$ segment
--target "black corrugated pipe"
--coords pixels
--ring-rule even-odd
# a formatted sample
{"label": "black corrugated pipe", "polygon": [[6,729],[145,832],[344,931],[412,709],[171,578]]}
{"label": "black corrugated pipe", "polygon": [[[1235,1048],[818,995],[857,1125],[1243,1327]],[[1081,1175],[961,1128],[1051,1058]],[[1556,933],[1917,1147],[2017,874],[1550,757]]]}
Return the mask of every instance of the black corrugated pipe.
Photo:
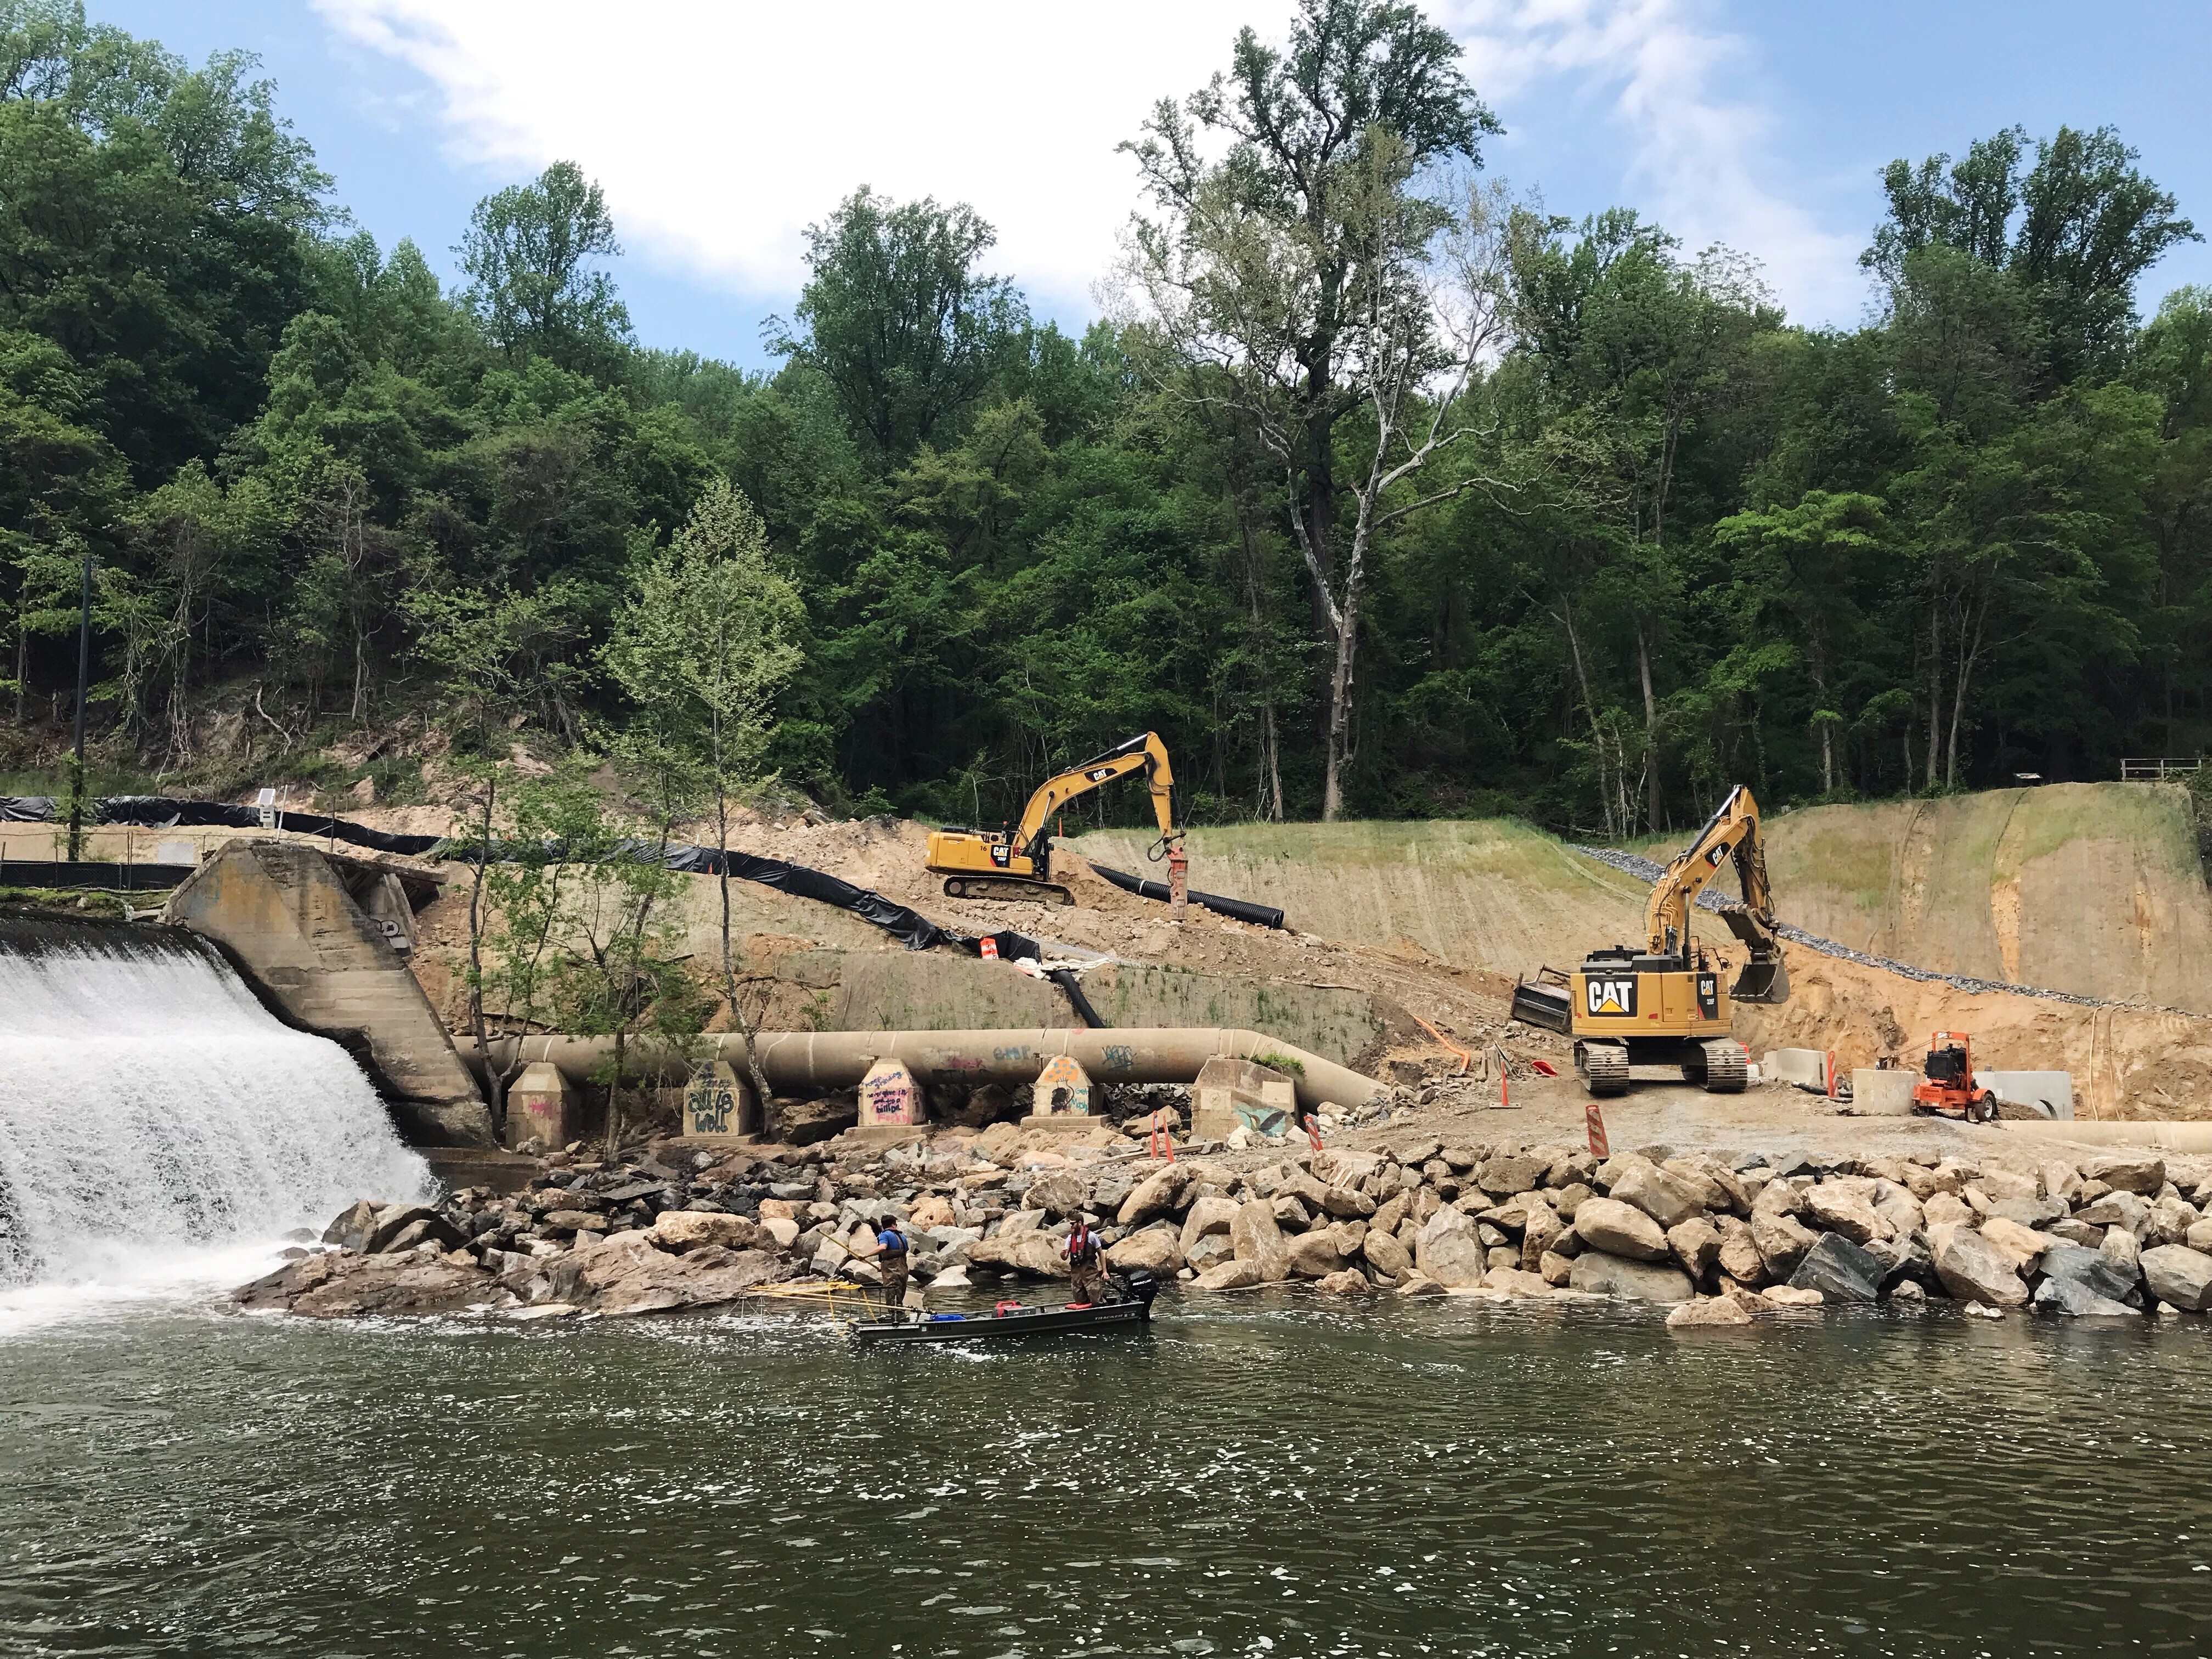
{"label": "black corrugated pipe", "polygon": [[[1188,902],[1211,911],[1245,922],[1275,929],[1285,927],[1285,915],[1281,909],[1231,898],[1191,890],[1187,895]],[[1093,862],[1091,868],[1116,886],[1143,897],[1164,902],[1170,899],[1170,890],[1165,884],[1148,880]]]}
{"label": "black corrugated pipe", "polygon": [[1087,998],[1074,971],[1067,969],[1049,970],[1048,976],[1066,993],[1077,1016],[1091,1029],[1109,1029],[1109,1024],[1097,1012]]}

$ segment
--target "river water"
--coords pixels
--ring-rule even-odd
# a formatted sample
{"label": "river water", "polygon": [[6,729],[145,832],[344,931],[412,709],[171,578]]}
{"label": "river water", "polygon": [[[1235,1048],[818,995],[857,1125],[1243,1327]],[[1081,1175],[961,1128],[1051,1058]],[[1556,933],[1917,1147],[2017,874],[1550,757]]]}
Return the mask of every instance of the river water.
{"label": "river water", "polygon": [[1953,1312],[1792,1315],[1748,1331],[1670,1333],[1649,1312],[1447,1301],[1336,1310],[1295,1291],[1162,1303],[1148,1337],[1062,1340],[1015,1350],[854,1353],[817,1315],[744,1315],[532,1328],[499,1323],[342,1325],[228,1316],[210,1294],[46,1304],[0,1324],[0,1651],[10,1655],[951,1656],[1849,1655],[2202,1654],[2212,1649],[2212,1331],[2204,1322],[1973,1322]]}

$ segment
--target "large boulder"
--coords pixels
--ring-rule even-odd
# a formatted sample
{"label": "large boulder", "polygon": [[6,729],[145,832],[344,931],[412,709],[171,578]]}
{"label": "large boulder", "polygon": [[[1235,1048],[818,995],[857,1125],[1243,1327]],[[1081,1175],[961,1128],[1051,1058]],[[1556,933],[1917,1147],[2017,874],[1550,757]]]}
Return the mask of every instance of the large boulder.
{"label": "large boulder", "polygon": [[1755,1205],[1750,1224],[1752,1239],[1771,1279],[1784,1282],[1819,1237],[1790,1213],[1761,1210]]}
{"label": "large boulder", "polygon": [[1187,1182],[1188,1172],[1187,1166],[1170,1164],[1152,1174],[1133,1188],[1120,1206],[1116,1219],[1123,1228],[1137,1226],[1170,1212]]}
{"label": "large boulder", "polygon": [[1688,1327],[1744,1327],[1753,1323],[1753,1313],[1731,1296],[1695,1299],[1678,1305],[1668,1315],[1665,1323],[1670,1329]]}
{"label": "large boulder", "polygon": [[1448,1288],[1473,1288],[1480,1285],[1488,1267],[1486,1249],[1468,1218],[1456,1211],[1442,1210],[1420,1231],[1414,1261],[1423,1275]]}
{"label": "large boulder", "polygon": [[1992,1205],[1989,1218],[1999,1218],[2033,1230],[2043,1230],[2069,1215],[2069,1205],[2062,1200],[2045,1197],[2005,1199]]}
{"label": "large boulder", "polygon": [[1676,1304],[1689,1301],[1696,1293],[1687,1277],[1674,1267],[1629,1260],[1593,1250],[1576,1257],[1568,1276],[1568,1287],[1586,1293],[1661,1304]]}
{"label": "large boulder", "polygon": [[2071,1316],[2136,1316],[2141,1312],[2125,1303],[2098,1294],[2081,1280],[2046,1278],[2037,1286],[2033,1297],[2033,1306],[2041,1310]]}
{"label": "large boulder", "polygon": [[1582,1243],[1594,1249],[1622,1259],[1654,1262],[1665,1260],[1670,1254],[1666,1235],[1659,1221],[1645,1210],[1610,1197],[1588,1199],[1578,1206],[1573,1229]]}
{"label": "large boulder", "polygon": [[1995,1212],[1982,1222],[1981,1231],[1984,1237],[2000,1247],[2012,1261],[2015,1268],[2023,1273],[2031,1272],[2048,1249],[2063,1243],[2054,1236],[2037,1231]]}
{"label": "large boulder", "polygon": [[1887,1265],[1867,1249],[1837,1231],[1822,1234],[1802,1259],[1788,1280],[1792,1289],[1820,1291],[1826,1304],[1864,1304],[1878,1300]]}
{"label": "large boulder", "polygon": [[1702,1212],[1668,1230],[1666,1237],[1669,1247],[1677,1261],[1693,1280],[1703,1280],[1717,1264],[1723,1243],[1721,1232],[1712,1221]]}
{"label": "large boulder", "polygon": [[1288,1276],[1289,1245],[1273,1216],[1272,1206],[1267,1200],[1254,1199],[1241,1205],[1231,1227],[1231,1239],[1237,1261],[1251,1263],[1259,1276],[1255,1282],[1278,1283]]}
{"label": "large boulder", "polygon": [[1200,1237],[1213,1234],[1228,1235],[1240,1206],[1237,1201],[1218,1194],[1207,1194],[1194,1200],[1185,1218],[1179,1239],[1180,1247],[1187,1256]]}
{"label": "large boulder", "polygon": [[1923,1203],[1923,1223],[1928,1227],[1955,1224],[1971,1224],[1976,1218],[1976,1212],[1960,1195],[1948,1191],[1939,1191],[1932,1194]]}
{"label": "large boulder", "polygon": [[1127,1236],[1106,1249],[1103,1257],[1107,1267],[1123,1273],[1143,1268],[1161,1278],[1171,1276],[1184,1266],[1184,1259],[1173,1228],[1149,1227]]}
{"label": "large boulder", "polygon": [[1962,1224],[1940,1224],[1929,1231],[1933,1269],[1947,1291],[1956,1298],[2001,1308],[2021,1306],[2027,1301],[2028,1292],[2008,1255],[1976,1231]]}
{"label": "large boulder", "polygon": [[366,1252],[369,1239],[375,1234],[380,1206],[372,1200],[365,1199],[357,1201],[332,1220],[322,1236],[322,1242],[353,1252]]}
{"label": "large boulder", "polygon": [[2117,1190],[2100,1197],[2075,1212],[2075,1219],[2092,1226],[2122,1225],[2140,1239],[2148,1228],[2151,1206],[2144,1199],[2129,1191]]}
{"label": "large boulder", "polygon": [[753,1247],[759,1236],[759,1224],[744,1216],[718,1212],[683,1210],[663,1212],[649,1231],[655,1244],[663,1249],[679,1253],[703,1246],[714,1246],[734,1250]]}
{"label": "large boulder", "polygon": [[1374,1288],[1364,1275],[1355,1270],[1346,1269],[1322,1277],[1313,1287],[1319,1293],[1334,1295],[1365,1294]]}
{"label": "large boulder", "polygon": [[1807,1220],[1813,1225],[1841,1237],[1857,1246],[1893,1236],[1895,1229],[1888,1220],[1878,1213],[1863,1193],[1834,1182],[1820,1182],[1805,1193]]}
{"label": "large boulder", "polygon": [[1194,1288],[1205,1291],[1219,1291],[1243,1288],[1268,1282],[1263,1276],[1261,1267],[1257,1261],[1239,1259],[1226,1261],[1202,1273],[1193,1281]]}
{"label": "large boulder", "polygon": [[700,1246],[678,1257],[659,1249],[645,1232],[633,1231],[581,1246],[555,1266],[554,1284],[560,1300],[579,1304],[606,1314],[620,1316],[730,1302],[789,1271],[778,1259],[763,1251],[733,1252],[717,1246]]}
{"label": "large boulder", "polygon": [[1615,1161],[1608,1196],[1612,1200],[1629,1205],[1643,1212],[1663,1231],[1701,1212],[1706,1207],[1701,1192],[1680,1176],[1638,1157],[1625,1157]]}
{"label": "large boulder", "polygon": [[1521,1246],[1522,1270],[1533,1272],[1539,1270],[1538,1264],[1565,1231],[1564,1224],[1553,1207],[1535,1194],[1525,1195],[1524,1218]]}
{"label": "large boulder", "polygon": [[283,1310],[307,1317],[331,1318],[455,1313],[504,1298],[492,1275],[475,1266],[431,1255],[368,1255],[333,1252],[302,1259],[232,1292],[237,1305],[248,1311]]}
{"label": "large boulder", "polygon": [[1340,1238],[1333,1229],[1316,1229],[1291,1241],[1288,1255],[1288,1271],[1291,1277],[1319,1279],[1342,1270],[1345,1258],[1340,1248]]}
{"label": "large boulder", "polygon": [[2175,1245],[2186,1243],[2191,1229],[2199,1224],[2200,1218],[2197,1210],[2187,1201],[2177,1196],[2168,1195],[2154,1200],[2151,1203],[2144,1243]]}
{"label": "large boulder", "polygon": [[1549,1161],[1522,1153],[1502,1153],[1481,1164],[1476,1170],[1476,1182],[1486,1192],[1502,1198],[1534,1189],[1541,1186]]}
{"label": "large boulder", "polygon": [[1412,1257],[1401,1242],[1392,1234],[1370,1229],[1362,1243],[1362,1253],[1370,1267],[1382,1277],[1393,1282],[1403,1279],[1412,1269]]}
{"label": "large boulder", "polygon": [[435,1211],[417,1205],[392,1205],[381,1207],[375,1213],[375,1224],[362,1249],[367,1254],[396,1253],[406,1251],[424,1242],[434,1242],[443,1249],[457,1249],[465,1242],[459,1230]]}
{"label": "large boulder", "polygon": [[2167,1182],[2167,1170],[2163,1158],[2149,1153],[2121,1152],[2091,1156],[2082,1166],[2087,1180],[2101,1183],[2118,1191],[2148,1198],[2155,1196]]}
{"label": "large boulder", "polygon": [[1362,1191],[1341,1185],[1330,1185],[1323,1188],[1321,1194],[1321,1209],[1330,1215],[1342,1218],[1364,1218],[1373,1215],[1378,1207],[1375,1199]]}
{"label": "large boulder", "polygon": [[1072,1215],[1084,1209],[1089,1202],[1089,1189],[1082,1176],[1072,1171],[1062,1171],[1036,1182],[1023,1194],[1023,1206],[1057,1218]]}
{"label": "large boulder", "polygon": [[1735,1215],[1717,1218],[1715,1224],[1720,1237],[1717,1261],[1719,1271],[1742,1285],[1754,1288],[1767,1279],[1764,1260],[1756,1245],[1750,1224]]}
{"label": "large boulder", "polygon": [[2183,1245],[2162,1245],[2141,1252],[2141,1268],[2150,1294],[2158,1300],[2185,1311],[2203,1311],[2212,1308],[2212,1257]]}
{"label": "large boulder", "polygon": [[2042,1255],[2041,1266],[2045,1279],[2036,1295],[2037,1306],[2056,1306],[2059,1311],[2073,1313],[2105,1311],[2085,1304],[2109,1301],[2119,1304],[2124,1311],[2138,1310],[2143,1296],[2138,1273],[2118,1264],[2099,1250],[2063,1243],[2048,1248]]}

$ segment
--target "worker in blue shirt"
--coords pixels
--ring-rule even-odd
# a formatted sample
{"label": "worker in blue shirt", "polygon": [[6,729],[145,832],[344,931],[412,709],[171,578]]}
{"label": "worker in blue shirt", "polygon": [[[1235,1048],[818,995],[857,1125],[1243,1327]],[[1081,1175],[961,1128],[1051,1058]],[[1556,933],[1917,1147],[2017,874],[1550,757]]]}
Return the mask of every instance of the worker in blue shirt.
{"label": "worker in blue shirt", "polygon": [[876,1236],[877,1263],[883,1278],[887,1307],[895,1319],[901,1316],[908,1279],[908,1243],[896,1217],[886,1217]]}

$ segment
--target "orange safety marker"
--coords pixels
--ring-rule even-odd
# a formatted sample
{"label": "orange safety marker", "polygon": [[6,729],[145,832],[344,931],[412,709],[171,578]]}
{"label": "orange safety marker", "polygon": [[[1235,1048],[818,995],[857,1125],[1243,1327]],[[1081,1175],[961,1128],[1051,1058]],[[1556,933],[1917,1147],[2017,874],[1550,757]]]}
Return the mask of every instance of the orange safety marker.
{"label": "orange safety marker", "polygon": [[1600,1106],[1594,1101],[1586,1104],[1586,1120],[1589,1146],[1591,1155],[1601,1160],[1609,1158],[1609,1146]]}
{"label": "orange safety marker", "polygon": [[1148,1142],[1148,1158],[1163,1158],[1170,1164],[1175,1161],[1174,1146],[1171,1134],[1167,1127],[1167,1108],[1156,1109],[1151,1118],[1151,1133]]}
{"label": "orange safety marker", "polygon": [[1826,1052],[1825,1063],[1826,1097],[1832,1100],[1836,1097],[1836,1062],[1835,1051],[1832,1049]]}
{"label": "orange safety marker", "polygon": [[1466,1073],[1472,1059],[1472,1054],[1453,1043],[1437,1028],[1417,1015],[1413,1015],[1414,1021],[1449,1054],[1456,1057],[1459,1062],[1458,1073],[1462,1075]]}
{"label": "orange safety marker", "polygon": [[986,935],[979,940],[981,957],[985,960],[997,960],[1000,955],[994,938]]}
{"label": "orange safety marker", "polygon": [[1325,1150],[1318,1128],[1316,1117],[1310,1113],[1304,1117],[1304,1123],[1312,1147],[1316,1151]]}

